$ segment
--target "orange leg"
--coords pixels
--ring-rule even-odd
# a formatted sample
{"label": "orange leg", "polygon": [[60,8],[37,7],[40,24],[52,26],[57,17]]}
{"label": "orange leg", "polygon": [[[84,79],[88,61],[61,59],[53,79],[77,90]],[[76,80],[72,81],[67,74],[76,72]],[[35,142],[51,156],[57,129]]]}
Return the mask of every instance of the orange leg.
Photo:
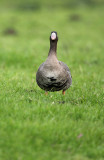
{"label": "orange leg", "polygon": [[45,95],[48,95],[48,93],[49,92],[45,91]]}
{"label": "orange leg", "polygon": [[65,95],[65,91],[63,89],[62,94]]}

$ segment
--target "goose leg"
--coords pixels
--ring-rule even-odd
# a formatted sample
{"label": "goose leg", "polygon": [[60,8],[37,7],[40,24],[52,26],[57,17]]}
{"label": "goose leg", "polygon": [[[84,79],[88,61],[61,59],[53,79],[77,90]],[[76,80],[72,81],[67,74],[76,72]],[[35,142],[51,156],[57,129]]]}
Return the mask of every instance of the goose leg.
{"label": "goose leg", "polygon": [[65,95],[65,91],[63,89],[62,94]]}
{"label": "goose leg", "polygon": [[48,93],[49,92],[45,91],[45,95],[48,95]]}

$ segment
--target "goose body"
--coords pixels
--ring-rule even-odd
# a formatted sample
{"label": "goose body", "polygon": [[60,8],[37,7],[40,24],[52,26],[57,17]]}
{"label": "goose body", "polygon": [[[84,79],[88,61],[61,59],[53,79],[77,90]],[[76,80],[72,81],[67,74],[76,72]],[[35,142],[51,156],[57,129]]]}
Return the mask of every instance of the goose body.
{"label": "goose body", "polygon": [[49,52],[48,57],[45,62],[41,64],[38,70],[36,75],[36,79],[38,86],[42,89],[46,91],[51,91],[51,92],[63,90],[63,91],[67,90],[70,86],[72,82],[71,74],[69,69],[67,65],[64,62],[58,61],[56,54],[57,44],[58,39],[57,34],[57,32],[51,32],[50,41],[50,48]]}

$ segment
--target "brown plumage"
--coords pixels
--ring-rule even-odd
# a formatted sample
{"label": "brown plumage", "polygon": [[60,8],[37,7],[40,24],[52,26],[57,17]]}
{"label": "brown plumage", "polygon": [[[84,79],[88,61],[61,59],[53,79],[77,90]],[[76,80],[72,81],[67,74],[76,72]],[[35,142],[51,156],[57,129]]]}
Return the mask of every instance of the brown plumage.
{"label": "brown plumage", "polygon": [[57,44],[58,40],[57,32],[53,31],[52,33],[51,31],[50,42],[50,48],[49,52],[48,57],[45,62],[41,64],[38,70],[36,75],[36,79],[38,86],[42,89],[46,91],[50,91],[51,92],[63,90],[63,95],[65,94],[65,90],[67,90],[70,86],[72,82],[71,74],[69,69],[67,65],[64,62],[58,61],[56,53],[57,48]]}

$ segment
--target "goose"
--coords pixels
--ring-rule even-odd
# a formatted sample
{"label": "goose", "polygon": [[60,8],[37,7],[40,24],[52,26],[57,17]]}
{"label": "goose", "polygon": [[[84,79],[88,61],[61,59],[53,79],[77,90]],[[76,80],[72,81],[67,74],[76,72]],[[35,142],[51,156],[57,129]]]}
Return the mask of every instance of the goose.
{"label": "goose", "polygon": [[46,95],[47,95],[49,90],[51,92],[58,91],[62,90],[62,94],[65,95],[65,91],[70,87],[72,83],[72,79],[70,71],[68,67],[64,62],[58,61],[57,56],[57,46],[58,38],[57,33],[56,31],[52,31],[50,37],[50,47],[49,51],[48,56],[45,62],[40,65],[36,74],[36,81],[38,85],[41,89],[45,90]]}

